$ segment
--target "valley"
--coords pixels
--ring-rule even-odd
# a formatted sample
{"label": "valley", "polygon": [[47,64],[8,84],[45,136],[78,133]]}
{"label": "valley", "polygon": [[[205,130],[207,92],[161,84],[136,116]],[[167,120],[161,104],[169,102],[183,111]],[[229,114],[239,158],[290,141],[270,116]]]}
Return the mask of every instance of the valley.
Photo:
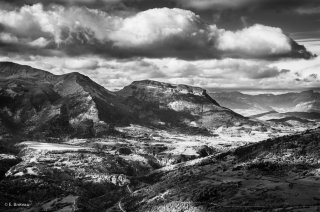
{"label": "valley", "polygon": [[263,115],[264,114],[266,115],[270,113],[278,113],[284,116],[290,115],[309,119],[318,120],[320,108],[319,109],[320,94],[317,90],[305,90],[307,91],[295,92],[291,92],[280,94],[258,94],[252,95],[239,92],[213,92],[208,95],[217,100],[220,104],[233,110],[245,116]]}

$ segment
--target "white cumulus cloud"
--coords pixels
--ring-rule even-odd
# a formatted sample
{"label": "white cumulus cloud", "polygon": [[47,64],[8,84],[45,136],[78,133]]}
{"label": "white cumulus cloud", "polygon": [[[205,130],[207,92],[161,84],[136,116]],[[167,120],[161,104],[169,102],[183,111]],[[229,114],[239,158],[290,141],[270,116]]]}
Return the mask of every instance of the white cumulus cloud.
{"label": "white cumulus cloud", "polygon": [[217,46],[220,50],[234,54],[240,53],[250,56],[262,56],[288,54],[292,49],[289,37],[284,34],[280,28],[272,27],[257,24],[250,27],[245,28],[241,30],[233,32],[231,31],[223,31],[218,39]]}
{"label": "white cumulus cloud", "polygon": [[115,43],[117,45],[123,47],[134,47],[150,45],[161,43],[185,40],[197,43],[198,42],[205,42],[207,38],[206,26],[202,22],[199,16],[190,11],[179,9],[173,9],[163,8],[161,9],[151,9],[137,14],[137,15],[123,19],[119,29],[111,33],[111,38]]}
{"label": "white cumulus cloud", "polygon": [[69,59],[65,59],[63,64],[63,68],[67,69],[76,70],[82,69],[85,70],[92,70],[97,68],[99,64],[97,60],[93,59],[88,59],[82,58],[76,59],[73,58]]}
{"label": "white cumulus cloud", "polygon": [[0,41],[6,43],[18,43],[18,38],[15,36],[9,33],[3,32],[1,32],[0,35]]}
{"label": "white cumulus cloud", "polygon": [[[284,34],[280,28],[256,25],[235,32],[219,29],[214,25],[207,24],[196,14],[188,10],[164,8],[147,10],[128,17],[122,17],[104,12],[100,10],[83,7],[76,7],[52,6],[45,9],[40,3],[30,6],[24,6],[17,10],[0,10],[0,24],[4,26],[5,33],[10,34],[12,38],[16,37],[19,43],[39,48],[54,48],[68,54],[78,55],[91,53],[119,57],[132,57],[136,56],[155,57],[174,57],[188,59],[214,58],[221,57],[251,57],[290,56],[293,51],[290,38]],[[296,50],[298,57],[305,56]],[[12,42],[7,35],[5,41]]]}

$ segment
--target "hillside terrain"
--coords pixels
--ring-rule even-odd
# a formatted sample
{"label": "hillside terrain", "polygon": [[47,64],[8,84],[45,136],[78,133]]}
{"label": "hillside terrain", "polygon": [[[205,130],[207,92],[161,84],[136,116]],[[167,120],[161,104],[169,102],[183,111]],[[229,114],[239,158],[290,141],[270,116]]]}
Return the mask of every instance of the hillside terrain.
{"label": "hillside terrain", "polygon": [[167,134],[163,131],[153,131],[136,127],[131,130],[127,128],[117,128],[124,134],[120,137],[116,136],[108,136],[103,138],[89,139],[69,139],[64,142],[56,143],[46,141],[26,141],[15,145],[20,150],[16,157],[11,154],[2,154],[0,162],[7,165],[1,178],[0,184],[1,202],[15,201],[29,204],[13,211],[22,211],[26,208],[30,211],[73,211],[154,211],[207,211],[218,210],[223,211],[290,210],[294,211],[299,210],[317,211],[320,205],[319,200],[319,145],[320,129],[311,130],[293,135],[289,135],[253,143],[229,141],[220,141],[211,137],[189,137],[176,134]]}
{"label": "hillside terrain", "polygon": [[[117,92],[110,92],[87,77],[78,73],[55,75],[45,71],[8,62],[0,62],[0,211],[91,211],[95,212],[136,211],[241,211],[279,209],[291,210],[317,209],[319,203],[318,194],[319,165],[318,154],[319,129],[316,121],[290,116],[267,120],[259,117],[280,115],[275,111],[250,117],[245,117],[224,106],[214,98],[210,97],[205,89],[184,85],[177,85],[148,80],[136,81]],[[17,205],[8,207],[8,203]]]}
{"label": "hillside terrain", "polygon": [[146,176],[139,178],[144,185],[128,196],[122,199],[121,204],[125,211],[209,211],[318,211],[320,207],[319,175],[319,147],[320,131],[318,129],[292,136],[288,136],[270,139],[254,144],[246,145],[225,153],[209,156],[191,163],[187,162],[153,172]]}

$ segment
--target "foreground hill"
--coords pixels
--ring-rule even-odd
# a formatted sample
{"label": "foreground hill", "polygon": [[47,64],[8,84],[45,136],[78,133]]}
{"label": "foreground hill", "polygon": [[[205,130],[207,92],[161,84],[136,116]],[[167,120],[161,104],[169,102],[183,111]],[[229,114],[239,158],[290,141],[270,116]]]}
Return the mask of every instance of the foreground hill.
{"label": "foreground hill", "polygon": [[209,131],[218,126],[230,126],[254,123],[226,108],[220,106],[217,102],[207,95],[206,91],[202,89],[184,85],[173,85],[151,81],[135,82],[116,93],[109,91],[85,76],[78,73],[72,73],[61,75],[54,75],[48,72],[30,67],[7,62],[0,62],[0,117],[1,125],[0,132],[4,133],[8,131],[14,134],[18,132],[24,135],[31,135],[35,137],[50,137],[70,135],[78,137],[84,137],[101,136],[111,130],[114,125],[120,125],[139,124],[158,127],[183,127],[187,129],[197,129]]}
{"label": "foreground hill", "polygon": [[[170,135],[166,138],[156,139],[159,135],[149,136],[114,137],[110,136],[104,139],[71,139],[61,143],[54,143],[30,141],[23,142],[17,145],[20,150],[18,156],[0,154],[1,169],[0,186],[0,203],[13,201],[30,204],[25,206],[17,207],[15,211],[77,211],[158,211],[189,211],[194,212],[223,211],[317,211],[319,204],[320,168],[319,146],[320,130],[316,129],[294,135],[265,140],[260,142],[236,148],[224,146],[212,137],[206,137],[201,140],[195,136],[177,138],[182,134]],[[209,148],[204,146],[198,149],[199,157],[193,160],[184,155],[176,159],[174,154],[169,154],[170,147],[163,145],[169,143],[169,139],[174,139],[176,145],[185,142],[194,146],[196,141],[200,144],[207,141],[214,145]],[[13,211],[5,207],[1,203],[1,211]],[[136,133],[145,134],[141,129],[135,128]],[[153,135],[161,132],[152,130]]]}
{"label": "foreground hill", "polygon": [[139,188],[129,196],[122,199],[121,204],[124,211],[190,211],[194,212],[217,211],[318,211],[320,205],[319,198],[320,174],[319,169],[320,129],[305,132],[301,134],[270,139],[257,143],[237,148],[236,150],[194,161],[184,163],[158,170],[139,179],[147,185]]}

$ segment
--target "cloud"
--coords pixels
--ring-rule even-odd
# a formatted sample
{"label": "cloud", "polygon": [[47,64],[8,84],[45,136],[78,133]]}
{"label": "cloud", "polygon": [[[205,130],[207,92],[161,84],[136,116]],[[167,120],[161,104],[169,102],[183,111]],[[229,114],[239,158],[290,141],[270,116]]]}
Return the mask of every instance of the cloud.
{"label": "cloud", "polygon": [[0,22],[4,27],[7,30],[21,37],[32,39],[43,37],[54,41],[57,45],[75,42],[88,42],[93,41],[90,39],[96,39],[102,41],[106,38],[106,34],[108,30],[116,20],[105,13],[85,8],[78,8],[74,7],[70,8],[65,8],[61,6],[52,6],[49,10],[45,10],[41,3],[31,6],[23,6],[17,11],[8,11],[0,10]]}
{"label": "cloud", "polygon": [[114,45],[120,49],[127,51],[131,51],[142,55],[163,56],[173,56],[192,57],[195,53],[200,57],[207,57],[214,56],[216,51],[213,47],[213,42],[215,38],[211,36],[209,26],[202,22],[199,16],[190,11],[179,9],[173,9],[163,8],[161,9],[153,9],[138,13],[137,15],[123,19],[123,20],[118,29],[111,33],[109,38],[114,42]]}
{"label": "cloud", "polygon": [[234,59],[227,58],[218,60],[216,59],[208,60],[188,61],[171,58],[166,58],[162,59],[145,59],[147,62],[155,64],[161,70],[166,73],[167,77],[155,80],[166,81],[173,83],[182,83],[205,87],[210,88],[214,87],[227,88],[271,88],[275,89],[280,88],[293,88],[306,86],[305,82],[296,83],[294,74],[289,70],[279,68],[273,65],[273,63],[262,60]]}
{"label": "cloud", "polygon": [[97,68],[99,64],[98,61],[90,59],[84,59],[80,58],[82,59],[67,59],[64,61],[63,68],[75,70],[83,69],[84,70],[93,70]]}
{"label": "cloud", "polygon": [[265,62],[252,60],[236,59],[208,60],[190,61],[180,60],[172,58],[166,58],[164,59],[145,59],[147,62],[155,64],[158,68],[158,69],[163,71],[169,79],[174,78],[184,78],[188,79],[197,78],[202,78],[204,82],[209,80],[218,81],[222,80],[225,81],[225,84],[235,83],[236,81],[247,80],[251,80],[255,81],[260,80],[271,78],[276,78],[287,74],[291,71],[283,69],[281,70],[274,66],[271,66]]}
{"label": "cloud", "polygon": [[317,0],[302,0],[304,1],[298,0],[258,0],[260,1],[254,0],[196,0],[198,1],[190,0],[175,0],[179,6],[190,9],[201,10],[212,10],[216,11],[227,10],[251,10],[249,11],[258,10],[262,10],[293,11],[298,8],[311,8],[316,6],[320,6],[320,2]]}
{"label": "cloud", "polygon": [[161,8],[166,7],[171,8],[178,7],[195,11],[217,11],[230,10],[234,11],[239,10],[243,11],[244,10],[250,11],[259,10],[293,11],[303,11],[299,14],[304,14],[309,13],[312,9],[320,6],[320,2],[317,0],[261,0],[202,0],[143,0],[47,0],[43,1],[37,0],[2,0],[0,3],[0,8],[12,8],[21,7],[25,5],[32,5],[40,3],[47,7],[54,5],[61,5],[67,7],[74,6],[87,7],[93,9],[97,9],[105,11],[141,11],[153,8]]}
{"label": "cloud", "polygon": [[305,77],[300,77],[298,76],[295,80],[296,82],[300,82],[309,83],[307,84],[311,83],[313,83],[311,84],[317,83],[319,86],[320,80],[318,76],[318,74],[311,74]]}
{"label": "cloud", "polygon": [[[55,74],[63,74],[76,71],[86,75],[95,81],[108,89],[119,89],[129,84],[133,81],[138,80],[148,79],[173,83],[180,83],[208,88],[231,88],[235,89],[246,88],[263,89],[261,88],[282,89],[294,89],[320,86],[320,81],[319,76],[315,75],[318,70],[302,71],[298,72],[281,67],[272,61],[245,59],[235,59],[229,58],[191,61],[174,58],[164,58],[160,59],[146,58],[120,59],[107,59],[95,56],[89,56],[77,58],[71,57],[54,57],[30,56],[27,58],[16,58],[0,57],[0,61],[9,60],[22,64],[30,65],[34,67],[49,71]],[[307,64],[310,60],[304,62]]]}
{"label": "cloud", "polygon": [[311,74],[309,75],[303,79],[305,82],[319,82],[319,79],[318,74]]}
{"label": "cloud", "polygon": [[202,10],[206,10],[212,8],[220,9],[233,8],[238,8],[253,2],[253,0],[236,0],[238,1],[232,0],[199,0],[195,1],[191,0],[176,0],[180,5],[185,7],[188,8],[192,8]]}
{"label": "cloud", "polygon": [[115,5],[123,3],[122,2],[122,0],[47,0],[43,1],[39,0],[13,0],[15,1],[9,0],[1,0],[0,5],[6,6],[6,8],[11,8],[14,6],[18,6],[20,7],[26,5],[32,5],[36,4],[41,3],[47,6],[54,4],[56,5],[71,6],[75,5],[80,6],[84,6],[96,8]]}
{"label": "cloud", "polygon": [[111,33],[110,38],[114,41],[116,46],[125,47],[140,47],[168,42],[172,42],[173,38],[175,41],[184,40],[189,40],[196,43],[205,39],[206,39],[206,27],[197,15],[190,11],[179,9],[173,9],[164,8],[160,9],[152,9],[139,13],[135,16],[123,19],[119,29]]}
{"label": "cloud", "polygon": [[186,10],[162,8],[164,9],[154,9],[139,13],[135,16],[124,19],[120,28],[116,31],[112,33],[110,38],[114,41],[116,46],[123,49],[134,51],[142,55],[173,56],[180,54],[180,57],[188,58],[193,56],[192,53],[196,53],[198,57],[205,58],[212,58],[220,56],[257,58],[258,57],[275,57],[279,56],[290,57],[303,57],[308,58],[312,56],[304,47],[299,45],[291,39],[279,28],[266,26],[258,24],[251,26],[235,32],[219,29],[214,25],[206,25],[200,18],[192,12]]}
{"label": "cloud", "polygon": [[0,35],[0,41],[6,43],[18,43],[18,38],[15,36],[9,33],[3,32],[1,32]]}
{"label": "cloud", "polygon": [[296,12],[296,13],[304,15],[307,15],[320,14],[320,6],[316,7],[300,7],[295,10]]}
{"label": "cloud", "polygon": [[[4,33],[10,34],[12,38],[17,37],[17,45],[7,45],[5,51],[16,51],[21,54],[21,45],[25,52],[37,53],[36,49],[41,49],[37,54],[47,54],[74,55],[94,54],[109,57],[125,58],[136,57],[175,57],[185,59],[196,59],[229,57],[250,58],[266,58],[295,57],[310,58],[312,55],[283,33],[282,29],[260,25],[251,26],[235,32],[220,29],[216,26],[207,24],[196,14],[188,10],[164,8],[147,10],[128,17],[123,17],[98,10],[84,7],[74,7],[52,6],[46,9],[41,3],[30,6],[24,6],[17,10],[0,10],[0,22]],[[8,40],[2,39],[2,43],[8,44]]]}
{"label": "cloud", "polygon": [[235,32],[229,31],[223,31],[219,37],[217,43],[218,49],[231,54],[237,54],[235,55],[243,54],[254,57],[255,56],[262,56],[277,55],[286,54],[291,52],[292,48],[289,37],[284,34],[280,28],[270,27],[256,24],[258,25],[251,26]]}
{"label": "cloud", "polygon": [[277,77],[283,74],[289,73],[291,71],[285,69],[279,70],[278,68],[274,67],[270,68],[265,69],[265,68],[254,70],[256,71],[250,71],[249,77],[252,79],[259,79],[272,78]]}
{"label": "cloud", "polygon": [[49,43],[50,42],[46,39],[42,37],[41,37],[39,38],[38,38],[30,42],[29,43],[30,46],[39,47],[46,47]]}

